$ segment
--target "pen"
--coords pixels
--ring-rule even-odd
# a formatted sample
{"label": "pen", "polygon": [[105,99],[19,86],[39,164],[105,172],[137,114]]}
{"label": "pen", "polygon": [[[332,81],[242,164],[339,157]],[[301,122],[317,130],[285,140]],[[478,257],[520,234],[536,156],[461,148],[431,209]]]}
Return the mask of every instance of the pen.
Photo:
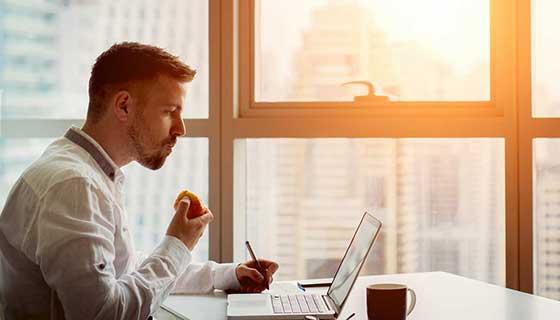
{"label": "pen", "polygon": [[263,276],[265,279],[266,285],[266,289],[269,289],[269,285],[265,270],[264,269],[261,265],[254,252],[248,240],[245,243],[251,257],[255,263],[258,270]]}
{"label": "pen", "polygon": [[348,320],[354,317],[355,315],[355,313],[353,313],[345,320]]}

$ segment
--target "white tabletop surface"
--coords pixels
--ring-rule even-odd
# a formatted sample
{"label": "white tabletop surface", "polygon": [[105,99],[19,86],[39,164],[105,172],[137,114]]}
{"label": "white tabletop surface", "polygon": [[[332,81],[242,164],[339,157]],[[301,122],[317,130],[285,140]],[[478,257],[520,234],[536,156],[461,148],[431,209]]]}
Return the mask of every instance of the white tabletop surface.
{"label": "white tabletop surface", "polygon": [[[354,287],[339,319],[345,319],[351,314],[355,312],[354,320],[367,319],[365,289],[368,285],[376,283],[402,283],[415,290],[417,297],[416,307],[407,319],[414,320],[426,319],[433,320],[469,320],[473,319],[482,320],[501,320],[560,319],[560,302],[516,291],[443,272],[370,276],[360,277]],[[199,296],[191,295],[172,295],[163,303],[191,320],[199,320],[226,319],[226,295],[221,292],[216,292],[212,295]],[[297,292],[297,288],[293,282],[277,282],[270,289],[280,293]],[[326,289],[311,289],[306,292],[326,292]]]}

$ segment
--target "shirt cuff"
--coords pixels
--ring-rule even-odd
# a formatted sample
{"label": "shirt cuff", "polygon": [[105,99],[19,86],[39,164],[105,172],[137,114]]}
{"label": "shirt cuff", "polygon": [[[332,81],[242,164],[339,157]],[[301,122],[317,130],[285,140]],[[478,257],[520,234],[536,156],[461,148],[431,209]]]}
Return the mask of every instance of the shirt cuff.
{"label": "shirt cuff", "polygon": [[241,288],[239,281],[236,274],[236,269],[239,264],[237,263],[227,263],[223,264],[218,264],[214,271],[214,288],[221,290],[237,290]]}
{"label": "shirt cuff", "polygon": [[168,258],[175,269],[178,275],[182,274],[186,269],[188,265],[192,259],[192,255],[190,251],[182,241],[177,238],[172,236],[166,235],[163,240],[154,251],[152,255],[156,255]]}

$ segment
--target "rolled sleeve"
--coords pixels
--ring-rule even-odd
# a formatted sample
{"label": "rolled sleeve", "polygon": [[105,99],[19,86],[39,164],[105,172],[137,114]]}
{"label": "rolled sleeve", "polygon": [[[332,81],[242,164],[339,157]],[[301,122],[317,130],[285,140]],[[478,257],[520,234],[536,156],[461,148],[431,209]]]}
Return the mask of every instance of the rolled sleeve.
{"label": "rolled sleeve", "polygon": [[240,284],[236,274],[236,269],[239,264],[229,263],[231,264],[218,264],[213,271],[215,275],[215,281],[214,285],[215,289],[225,290],[232,289],[240,289]]}
{"label": "rolled sleeve", "polygon": [[177,282],[175,287],[172,293],[179,294],[204,294],[212,292],[215,289],[222,290],[235,289],[239,289],[240,285],[235,271],[238,264],[219,264],[212,261],[204,263],[190,263]]}
{"label": "rolled sleeve", "polygon": [[192,257],[191,253],[184,243],[177,238],[172,236],[166,235],[161,243],[155,249],[152,254],[153,256],[164,257],[170,260],[171,263],[174,267],[177,273],[178,274],[182,274],[185,270],[190,262]]}

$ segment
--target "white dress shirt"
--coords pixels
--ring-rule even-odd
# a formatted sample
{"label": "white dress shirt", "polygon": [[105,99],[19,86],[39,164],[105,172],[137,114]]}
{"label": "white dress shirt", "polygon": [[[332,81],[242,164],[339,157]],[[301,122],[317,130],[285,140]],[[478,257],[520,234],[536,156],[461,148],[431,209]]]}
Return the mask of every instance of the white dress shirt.
{"label": "white dress shirt", "polygon": [[0,301],[5,319],[146,319],[155,312],[171,291],[186,293],[205,293],[217,289],[231,289],[239,287],[234,265],[209,262],[202,264],[191,263],[191,254],[185,245],[177,238],[166,236],[156,249],[145,260],[137,262],[123,202],[123,174],[99,144],[80,129],[71,127],[65,135],[51,144],[40,157],[21,176],[11,190],[0,217]]}

